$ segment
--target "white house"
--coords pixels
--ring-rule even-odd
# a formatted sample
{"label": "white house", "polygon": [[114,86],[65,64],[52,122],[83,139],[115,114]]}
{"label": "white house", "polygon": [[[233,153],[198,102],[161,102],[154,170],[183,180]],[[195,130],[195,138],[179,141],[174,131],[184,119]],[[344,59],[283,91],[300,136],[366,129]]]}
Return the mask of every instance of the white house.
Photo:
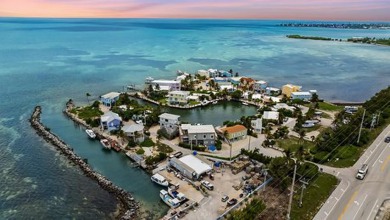
{"label": "white house", "polygon": [[261,92],[265,92],[265,91],[267,87],[267,82],[262,80],[258,81],[256,81],[253,86],[254,91]]}
{"label": "white house", "polygon": [[301,99],[299,100],[309,101],[311,99],[312,95],[310,92],[292,92],[291,94],[291,98],[294,99]]}
{"label": "white house", "polygon": [[207,70],[209,74],[210,79],[211,78],[218,77],[219,75],[219,73],[217,69],[210,69],[208,70]]}
{"label": "white house", "polygon": [[159,118],[160,127],[171,128],[178,128],[180,124],[179,118],[181,117],[178,115],[171,114],[167,113],[164,113],[160,115]]}
{"label": "white house", "polygon": [[266,87],[265,92],[267,95],[273,96],[277,96],[281,94],[281,90],[277,88],[271,87]]}
{"label": "white house", "polygon": [[279,120],[279,112],[273,111],[264,111],[262,118],[268,120]]}
{"label": "white house", "polygon": [[101,96],[100,99],[103,105],[110,107],[119,99],[120,93],[116,92],[111,92]]}
{"label": "white house", "polygon": [[134,141],[139,143],[144,141],[144,126],[141,124],[133,124],[131,125],[127,125],[121,128],[126,135],[127,136],[134,139]]}
{"label": "white house", "polygon": [[174,157],[169,161],[169,165],[173,167],[179,171],[180,173],[188,178],[193,179],[199,179],[201,176],[206,174],[206,173],[211,171],[213,167],[213,162],[209,161],[201,156],[187,155],[178,159]]}
{"label": "white house", "polygon": [[272,107],[270,108],[274,111],[278,111],[280,109],[284,109],[292,111],[296,110],[295,109],[295,107],[294,106],[290,106],[285,103],[278,103],[276,104]]}
{"label": "white house", "polygon": [[119,130],[122,120],[122,118],[116,113],[109,111],[110,112],[106,112],[103,116],[102,114],[100,121],[101,119],[101,125],[102,129],[106,129],[109,131],[115,130]]}
{"label": "white house", "polygon": [[257,120],[251,120],[251,127],[253,128],[254,132],[259,133],[261,133],[262,129],[262,119],[260,118],[255,119]]}
{"label": "white house", "polygon": [[161,90],[173,91],[177,91],[181,89],[181,81],[167,80],[154,80],[149,83],[154,86],[154,89],[158,84]]}
{"label": "white house", "polygon": [[190,94],[190,92],[188,91],[170,91],[168,94],[168,102],[171,104],[187,104],[188,99],[187,99]]}

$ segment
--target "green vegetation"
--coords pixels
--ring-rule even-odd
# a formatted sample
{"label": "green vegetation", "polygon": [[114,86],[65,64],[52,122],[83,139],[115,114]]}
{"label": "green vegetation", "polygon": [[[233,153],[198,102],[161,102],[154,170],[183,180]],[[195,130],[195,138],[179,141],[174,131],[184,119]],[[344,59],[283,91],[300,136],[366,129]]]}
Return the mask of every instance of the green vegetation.
{"label": "green vegetation", "polygon": [[302,39],[317,40],[331,41],[332,40],[331,38],[321,37],[308,36],[294,35],[287,35],[287,38]]}
{"label": "green vegetation", "polygon": [[312,142],[305,140],[299,140],[299,139],[295,137],[293,137],[286,139],[282,139],[276,140],[277,146],[285,150],[289,150],[288,149],[292,152],[297,152],[301,146],[303,146],[305,150],[309,150],[315,147],[315,144]]}
{"label": "green vegetation", "polygon": [[343,107],[342,106],[338,106],[327,102],[318,102],[319,108],[320,110],[331,111],[339,111],[343,110]]}
{"label": "green vegetation", "polygon": [[299,200],[300,192],[295,194],[291,214],[291,219],[302,220],[306,220],[313,219],[315,215],[321,207],[323,202],[328,198],[333,191],[337,185],[338,181],[334,176],[324,173],[319,173],[317,177],[310,182],[308,186],[305,190],[303,195],[302,206],[300,209],[299,205]]}
{"label": "green vegetation", "polygon": [[146,139],[142,142],[140,144],[141,147],[151,147],[155,146],[155,144],[152,139],[148,138]]}
{"label": "green vegetation", "polygon": [[181,142],[180,144],[179,142],[179,146],[187,149],[191,149],[196,151],[200,151],[204,152],[206,149],[206,147],[204,146],[199,145],[197,146],[193,144],[191,148],[191,145],[186,143]]}
{"label": "green vegetation", "polygon": [[146,157],[145,162],[148,165],[153,165],[162,161],[166,159],[167,158],[167,154],[162,152],[158,153],[160,154],[154,156],[150,156]]}
{"label": "green vegetation", "polygon": [[146,152],[141,148],[139,148],[136,152],[136,154],[141,155],[142,155]]}
{"label": "green vegetation", "polygon": [[232,211],[230,215],[229,215],[227,219],[232,220],[243,220],[256,219],[256,218],[260,212],[261,213],[266,207],[266,206],[262,200],[255,198],[253,200],[246,205],[244,209]]}
{"label": "green vegetation", "polygon": [[188,104],[191,105],[196,105],[200,104],[200,102],[192,100],[190,100]]}
{"label": "green vegetation", "polygon": [[386,39],[387,38],[382,38],[378,39],[374,38],[365,37],[363,38],[350,38],[346,40],[349,42],[357,43],[374,44],[378,44],[388,46],[390,46],[390,38]]}
{"label": "green vegetation", "polygon": [[82,108],[78,110],[77,111],[78,117],[84,120],[88,119],[89,118],[94,118],[99,117],[104,114],[103,113],[103,112],[98,109],[100,108],[95,108],[91,106],[87,106],[87,107]]}
{"label": "green vegetation", "polygon": [[165,144],[158,142],[157,143],[157,149],[160,153],[161,152],[168,154],[173,152],[174,150],[169,146]]}

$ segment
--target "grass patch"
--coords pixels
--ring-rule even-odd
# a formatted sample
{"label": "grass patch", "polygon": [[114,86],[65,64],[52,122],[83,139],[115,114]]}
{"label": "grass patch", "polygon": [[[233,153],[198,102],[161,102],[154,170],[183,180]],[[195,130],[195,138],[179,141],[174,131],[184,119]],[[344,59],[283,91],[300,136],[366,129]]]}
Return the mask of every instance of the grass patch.
{"label": "grass patch", "polygon": [[333,156],[331,160],[326,163],[325,164],[329,166],[336,167],[350,167],[354,165],[355,163],[360,157],[366,147],[346,146],[341,146],[336,154],[336,156]]}
{"label": "grass patch", "polygon": [[157,101],[159,102],[159,103],[163,105],[166,105],[168,102],[166,98],[164,98]]}
{"label": "grass patch", "polygon": [[315,144],[311,142],[306,140],[299,142],[299,139],[295,137],[291,137],[291,138],[275,140],[278,146],[279,147],[285,149],[285,150],[290,149],[292,153],[293,152],[296,152],[301,145],[303,145],[307,151],[308,150],[314,148]]}
{"label": "grass patch", "polygon": [[319,173],[317,177],[313,181],[309,183],[309,186],[305,190],[303,196],[303,201],[301,209],[299,206],[299,201],[300,191],[295,194],[291,214],[291,219],[302,220],[306,220],[313,219],[315,215],[321,207],[321,206],[326,200],[334,190],[338,183],[337,178],[329,174],[323,173]]}
{"label": "grass patch", "polygon": [[173,152],[174,150],[172,148],[165,144],[161,143],[158,142],[157,145],[157,150],[160,152],[166,153],[168,154]]}
{"label": "grass patch", "polygon": [[146,139],[142,142],[140,144],[141,147],[151,147],[155,146],[155,144],[152,139],[148,138],[149,139]]}
{"label": "grass patch", "polygon": [[77,109],[78,115],[78,117],[84,120],[94,118],[99,117],[104,114],[103,113],[99,108],[96,108],[89,106],[82,108],[78,110]]}
{"label": "grass patch", "polygon": [[[222,157],[213,155],[201,154],[200,154],[201,156],[213,158],[222,160],[229,161],[230,159],[229,157]],[[240,156],[240,154],[235,156],[232,156],[231,160],[232,159],[233,160]]]}
{"label": "grass patch", "polygon": [[322,112],[321,117],[321,118],[332,119],[332,117],[328,114],[324,112]]}
{"label": "grass patch", "polygon": [[302,128],[306,133],[318,130],[322,131],[320,129],[323,127],[319,124],[315,124],[313,127],[307,128]]}
{"label": "grass patch", "polygon": [[189,105],[196,105],[200,104],[200,102],[192,100],[190,102],[189,100]]}
{"label": "grass patch", "polygon": [[319,108],[320,110],[333,111],[339,111],[343,110],[343,107],[342,106],[338,106],[330,103],[324,102],[319,102],[318,105],[319,103]]}

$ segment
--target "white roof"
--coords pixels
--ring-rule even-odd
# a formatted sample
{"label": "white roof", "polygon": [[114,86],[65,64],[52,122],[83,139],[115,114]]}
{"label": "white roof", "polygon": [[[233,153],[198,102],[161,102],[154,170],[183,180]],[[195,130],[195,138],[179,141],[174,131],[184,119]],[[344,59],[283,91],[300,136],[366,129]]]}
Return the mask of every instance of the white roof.
{"label": "white roof", "polygon": [[227,89],[233,89],[233,86],[231,85],[220,85],[220,89],[222,90],[226,88]]}
{"label": "white roof", "polygon": [[109,93],[108,93],[104,95],[101,96],[102,98],[107,99],[113,99],[119,96],[121,94],[117,92],[111,92]]}
{"label": "white roof", "polygon": [[170,86],[158,86],[161,88],[158,90],[163,91],[169,91],[170,90]]}
{"label": "white roof", "polygon": [[166,179],[161,175],[157,173],[152,176],[152,177],[162,182],[164,182]]}
{"label": "white roof", "polygon": [[189,134],[200,133],[215,133],[215,130],[213,126],[211,125],[190,125],[187,129]]}
{"label": "white roof", "polygon": [[180,83],[180,82],[172,80],[153,80],[152,83],[158,84],[162,83],[160,84],[175,84]]}
{"label": "white roof", "polygon": [[266,87],[266,90],[275,91],[280,91],[280,89],[279,88],[271,87]]}
{"label": "white roof", "polygon": [[252,99],[261,99],[261,97],[262,99],[261,94],[253,94],[252,97]]}
{"label": "white roof", "polygon": [[107,112],[103,115],[101,117],[101,121],[104,122],[109,122],[115,119],[122,121],[122,118],[117,114],[111,111]]}
{"label": "white roof", "polygon": [[187,155],[185,156],[180,158],[179,160],[186,165],[193,169],[197,174],[201,174],[209,171],[213,168],[212,167],[196,157],[192,155]]}
{"label": "white roof", "polygon": [[208,72],[214,73],[218,71],[217,69],[208,69]]}
{"label": "white roof", "polygon": [[173,91],[169,92],[169,94],[178,95],[186,95],[187,96],[191,93],[188,91]]}
{"label": "white roof", "polygon": [[144,127],[142,124],[133,124],[131,125],[125,125],[122,129],[124,132],[129,133],[139,132],[143,131]]}
{"label": "white roof", "polygon": [[293,92],[290,94],[295,95],[299,95],[297,96],[304,95],[310,96],[313,95],[309,92]]}
{"label": "white roof", "polygon": [[195,100],[199,99],[199,96],[195,95],[191,95],[186,98],[190,100]]}
{"label": "white roof", "polygon": [[294,106],[290,106],[285,103],[279,103],[275,104],[272,108],[276,110],[283,109],[283,108],[289,110],[294,110],[295,108]]}
{"label": "white roof", "polygon": [[265,119],[274,120],[278,120],[279,118],[279,112],[273,111],[264,111],[263,117],[261,118]]}
{"label": "white roof", "polygon": [[267,82],[262,80],[258,80],[260,81],[257,81],[254,83],[259,84],[267,84]]}
{"label": "white roof", "polygon": [[230,79],[234,81],[241,81],[239,80],[243,77],[231,77]]}
{"label": "white roof", "polygon": [[159,118],[169,119],[174,120],[178,120],[180,116],[178,115],[171,114],[167,113],[164,113],[160,115]]}

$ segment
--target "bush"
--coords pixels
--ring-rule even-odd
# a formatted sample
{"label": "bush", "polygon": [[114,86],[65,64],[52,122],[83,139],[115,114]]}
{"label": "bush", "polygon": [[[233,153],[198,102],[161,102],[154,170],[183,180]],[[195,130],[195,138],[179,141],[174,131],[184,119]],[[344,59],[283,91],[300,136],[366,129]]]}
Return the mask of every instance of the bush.
{"label": "bush", "polygon": [[145,139],[141,144],[140,142],[140,146],[145,147],[151,147],[155,146],[155,144],[152,139],[148,138],[149,139]]}
{"label": "bush", "polygon": [[[200,146],[192,145],[192,150],[204,152],[206,149],[206,147],[204,146]],[[181,142],[180,144],[179,142],[179,146],[187,149],[191,149],[191,145],[186,143]]]}
{"label": "bush", "polygon": [[137,146],[137,145],[132,138],[131,138],[128,143],[128,147],[132,147],[130,148]]}
{"label": "bush", "polygon": [[217,149],[217,150],[221,150],[222,148],[222,141],[218,139],[217,141],[216,139],[215,145]]}
{"label": "bush", "polygon": [[137,150],[136,153],[137,154],[142,155],[146,152],[141,148]]}
{"label": "bush", "polygon": [[326,160],[330,157],[326,155],[328,155],[328,152],[320,151],[316,153],[313,157],[313,162],[318,163],[322,163],[326,162]]}

